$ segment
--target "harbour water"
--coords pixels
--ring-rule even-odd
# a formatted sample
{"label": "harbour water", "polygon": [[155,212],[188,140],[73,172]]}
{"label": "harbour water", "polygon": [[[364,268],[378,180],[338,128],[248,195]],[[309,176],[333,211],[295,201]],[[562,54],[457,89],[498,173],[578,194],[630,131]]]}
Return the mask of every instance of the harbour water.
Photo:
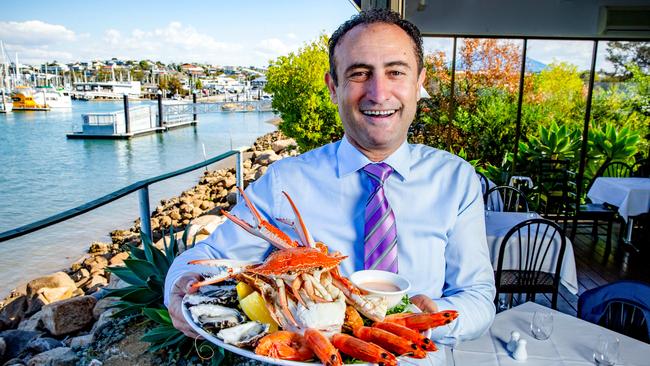
{"label": "harbour water", "polygon": [[[16,112],[0,116],[0,232],[42,219],[97,198],[137,181],[188,166],[240,146],[249,146],[258,136],[276,129],[268,121],[275,116],[271,113],[216,113],[199,115],[198,126],[177,129],[161,134],[154,134],[127,140],[67,140],[65,134],[80,128],[82,113],[113,111],[122,109],[122,102],[89,102],[73,101],[72,109],[43,112]],[[0,243],[0,299],[13,288],[29,279],[65,268],[84,254],[93,240],[110,241],[108,234],[112,229],[127,229],[138,216],[137,192],[92,212],[23,237]],[[149,187],[152,210],[164,198],[169,198],[194,185],[201,172],[197,171]],[[149,102],[131,102],[131,106]]]}

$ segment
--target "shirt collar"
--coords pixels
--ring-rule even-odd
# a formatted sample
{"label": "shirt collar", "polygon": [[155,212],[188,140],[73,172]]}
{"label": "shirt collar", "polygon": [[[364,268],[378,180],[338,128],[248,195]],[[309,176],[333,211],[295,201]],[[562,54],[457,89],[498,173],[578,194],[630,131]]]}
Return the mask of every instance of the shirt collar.
{"label": "shirt collar", "polygon": [[[366,165],[372,162],[347,140],[347,136],[343,136],[336,153],[338,169],[338,176],[339,178],[355,172],[361,169]],[[400,147],[383,161],[391,166],[394,170],[400,176],[402,180],[407,180],[410,172],[410,150],[407,142],[405,140]]]}

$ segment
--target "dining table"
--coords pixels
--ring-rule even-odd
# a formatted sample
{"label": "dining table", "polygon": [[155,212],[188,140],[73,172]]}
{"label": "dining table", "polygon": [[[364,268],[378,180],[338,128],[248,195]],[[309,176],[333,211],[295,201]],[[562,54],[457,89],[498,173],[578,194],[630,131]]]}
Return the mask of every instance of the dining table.
{"label": "dining table", "polygon": [[[504,238],[510,229],[516,225],[528,219],[540,218],[540,215],[534,212],[514,212],[492,211],[485,211],[486,234],[489,253],[493,268],[496,269],[498,264],[498,258],[500,246]],[[573,249],[571,241],[565,237],[566,243],[560,274],[560,281],[572,294],[578,294],[578,288],[577,273]],[[555,273],[555,266],[559,253],[561,241],[557,235],[555,235],[550,251],[542,266],[542,270],[551,273]],[[518,246],[510,245],[508,249],[504,254],[504,269],[517,269],[516,259],[518,258]],[[511,240],[515,240],[514,236]]]}
{"label": "dining table", "polygon": [[[452,347],[445,347],[446,366],[484,365],[489,366],[527,365],[534,366],[560,365],[575,366],[594,365],[594,350],[601,335],[619,338],[619,358],[616,365],[634,366],[650,364],[650,344],[645,343],[567,314],[543,306],[532,302],[527,302],[497,314],[493,323],[487,332],[477,339],[461,342]],[[552,313],[552,332],[547,340],[538,340],[531,334],[530,325],[534,312]],[[506,347],[513,331],[520,332],[520,339],[526,340],[527,359],[523,361],[516,361]]]}
{"label": "dining table", "polygon": [[646,213],[650,212],[650,178],[634,177],[599,177],[594,180],[592,185],[587,193],[587,197],[594,203],[605,203],[617,207],[619,215],[626,221],[627,225],[625,240],[627,243],[631,243],[634,224],[634,217]]}

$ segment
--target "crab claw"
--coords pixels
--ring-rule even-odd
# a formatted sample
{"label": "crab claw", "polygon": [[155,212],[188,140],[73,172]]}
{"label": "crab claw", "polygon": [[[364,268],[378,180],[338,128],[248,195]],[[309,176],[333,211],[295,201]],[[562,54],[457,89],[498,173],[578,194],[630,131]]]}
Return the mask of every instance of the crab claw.
{"label": "crab claw", "polygon": [[254,262],[226,260],[218,259],[200,259],[198,260],[193,260],[188,262],[188,264],[195,265],[201,265],[209,267],[217,267],[217,271],[212,269],[202,272],[203,280],[192,284],[191,287],[195,289],[208,285],[219,283],[228,280],[241,273],[246,269],[255,264]]}
{"label": "crab claw", "polygon": [[241,194],[245,201],[245,203],[252,215],[255,222],[254,226],[224,210],[220,210],[222,214],[251,234],[263,239],[280,249],[285,249],[298,246],[298,244],[287,235],[276,227],[272,225],[262,217],[256,208],[248,198],[242,189],[238,187]]}
{"label": "crab claw", "polygon": [[297,222],[295,221],[283,218],[277,218],[277,220],[286,224],[292,227],[297,234],[299,238],[302,245],[308,247],[316,248],[316,243],[306,227],[298,210],[296,206],[291,198],[287,192],[283,191],[282,192],[285,196],[290,204]]}

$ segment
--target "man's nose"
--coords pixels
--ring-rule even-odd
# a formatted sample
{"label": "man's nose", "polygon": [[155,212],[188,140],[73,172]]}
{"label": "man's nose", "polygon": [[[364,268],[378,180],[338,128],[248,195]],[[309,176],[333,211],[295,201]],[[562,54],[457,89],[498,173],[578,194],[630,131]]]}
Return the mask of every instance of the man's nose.
{"label": "man's nose", "polygon": [[368,80],[366,87],[367,88],[366,92],[368,99],[376,103],[381,103],[389,99],[390,94],[389,89],[389,80],[385,77],[381,75],[373,75],[373,77]]}

